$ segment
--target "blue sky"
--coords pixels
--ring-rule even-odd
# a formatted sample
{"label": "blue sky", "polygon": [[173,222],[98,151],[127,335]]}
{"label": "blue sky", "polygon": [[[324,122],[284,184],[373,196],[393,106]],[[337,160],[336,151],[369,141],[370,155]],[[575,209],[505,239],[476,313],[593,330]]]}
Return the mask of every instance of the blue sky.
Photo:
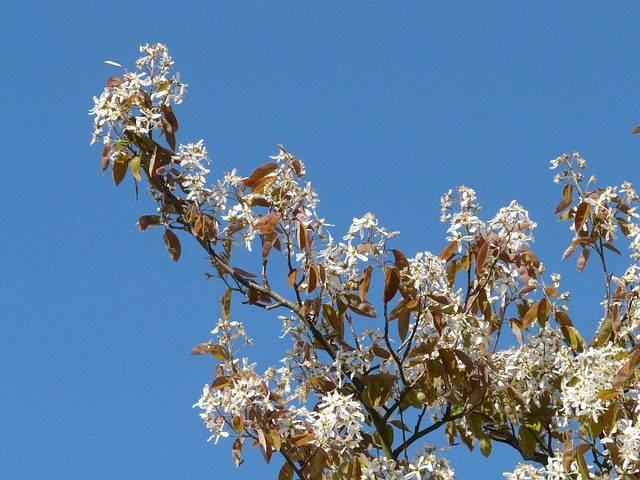
{"label": "blue sky", "polygon": [[[590,334],[599,318],[596,269],[574,276],[573,265],[558,262],[571,234],[551,217],[561,192],[552,182],[549,159],[578,149],[603,185],[629,180],[639,186],[640,139],[628,134],[640,120],[639,5],[635,2],[302,2],[30,2],[3,2],[0,8],[0,34],[2,41],[1,135],[6,168],[2,190],[1,313],[0,477],[14,479],[172,479],[176,478],[253,479],[265,471],[258,451],[247,451],[247,463],[236,470],[230,457],[230,442],[212,445],[192,405],[213,375],[213,361],[188,356],[191,346],[206,340],[219,312],[220,287],[204,279],[207,263],[196,245],[185,242],[183,257],[177,264],[168,259],[159,231],[139,232],[133,224],[153,207],[144,197],[136,203],[131,182],[116,188],[109,177],[100,175],[100,148],[89,148],[92,121],[87,112],[113,70],[104,59],[132,66],[141,43],[166,42],[188,88],[186,102],[175,110],[181,125],[178,142],[206,141],[216,173],[236,167],[246,176],[281,144],[306,162],[308,176],[321,196],[320,210],[340,236],[354,217],[373,211],[389,229],[403,232],[396,245],[407,253],[443,248],[446,227],[438,222],[440,194],[463,183],[476,189],[487,217],[516,197],[539,223],[536,250],[551,271],[562,272],[573,295],[574,323]],[[498,478],[513,466],[513,455],[501,449],[488,460],[455,447],[449,454],[460,478]],[[260,360],[283,357],[277,320],[252,316],[252,311],[236,310],[257,343],[250,355]]]}

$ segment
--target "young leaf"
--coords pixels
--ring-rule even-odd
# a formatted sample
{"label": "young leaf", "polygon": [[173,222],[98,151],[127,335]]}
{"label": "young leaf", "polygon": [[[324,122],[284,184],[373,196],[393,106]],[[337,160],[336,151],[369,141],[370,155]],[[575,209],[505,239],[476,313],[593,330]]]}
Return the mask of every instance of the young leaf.
{"label": "young leaf", "polygon": [[139,220],[136,224],[141,232],[145,231],[149,226],[157,226],[161,224],[161,217],[157,215],[142,215]]}
{"label": "young leaf", "polygon": [[267,234],[273,231],[276,227],[280,219],[280,215],[277,213],[272,213],[262,217],[258,220],[256,222],[254,226],[255,230],[260,234]]}
{"label": "young leaf", "polygon": [[225,321],[229,319],[230,312],[231,298],[231,294],[232,292],[231,287],[227,287],[223,296],[221,300],[222,308],[222,316]]}
{"label": "young leaf", "polygon": [[618,372],[614,378],[612,385],[612,388],[617,389],[624,385],[627,381],[636,371],[635,369],[640,361],[640,349],[635,349],[631,354],[626,362],[623,366]]}
{"label": "young leaf", "polygon": [[123,154],[118,156],[115,160],[112,166],[112,177],[117,187],[122,181],[125,178],[129,161],[129,157]]}
{"label": "young leaf", "polygon": [[590,254],[590,250],[588,249],[582,249],[582,250],[578,257],[577,264],[577,269],[579,273],[582,273],[587,264]]}
{"label": "young leaf", "polygon": [[389,268],[386,274],[384,288],[383,296],[383,300],[384,304],[386,304],[393,299],[397,292],[399,287],[400,281],[400,276],[399,272],[397,268]]}
{"label": "young leaf", "polygon": [[176,261],[180,258],[181,252],[181,246],[178,238],[174,232],[170,229],[166,229],[163,236],[164,242],[171,259]]}
{"label": "young leaf", "polygon": [[108,168],[110,161],[110,157],[112,148],[111,144],[105,144],[102,151],[101,164],[101,170],[103,174]]}
{"label": "young leaf", "polygon": [[178,130],[178,122],[176,117],[170,105],[162,106],[163,113],[168,125],[167,128],[174,135]]}
{"label": "young leaf", "polygon": [[373,268],[370,264],[364,270],[360,279],[358,283],[359,294],[361,303],[365,301],[369,289]]}
{"label": "young leaf", "polygon": [[480,273],[484,267],[487,260],[490,246],[490,242],[485,242],[482,246],[478,252],[476,260],[476,276]]}
{"label": "young leaf", "polygon": [[456,252],[459,245],[458,241],[456,240],[455,240],[445,247],[440,253],[438,257],[443,260],[448,261]]}
{"label": "young leaf", "polygon": [[245,438],[241,437],[237,437],[234,441],[232,448],[232,457],[237,468],[245,461],[241,459],[241,454],[243,445]]}
{"label": "young leaf", "polygon": [[574,221],[575,229],[576,234],[579,234],[582,230],[588,219],[591,209],[591,204],[586,202],[582,202],[577,208]]}
{"label": "young leaf", "polygon": [[137,156],[133,157],[130,163],[130,167],[133,175],[136,180],[140,182],[141,181],[140,170],[140,166],[141,158],[139,155],[135,155]]}
{"label": "young leaf", "polygon": [[294,471],[292,466],[288,463],[284,463],[279,472],[278,476],[278,480],[293,480]]}

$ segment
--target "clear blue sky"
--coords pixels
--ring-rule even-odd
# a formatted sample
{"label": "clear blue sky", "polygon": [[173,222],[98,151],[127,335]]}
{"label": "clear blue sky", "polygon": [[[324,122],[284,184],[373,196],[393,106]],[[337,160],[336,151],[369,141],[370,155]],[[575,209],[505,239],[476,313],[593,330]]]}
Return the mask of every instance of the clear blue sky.
{"label": "clear blue sky", "polygon": [[[440,194],[463,183],[476,189],[488,217],[516,197],[539,223],[537,249],[550,270],[563,272],[576,302],[573,321],[590,333],[599,317],[595,270],[572,276],[573,265],[558,262],[571,234],[551,216],[560,195],[547,162],[566,151],[579,150],[603,185],[628,180],[640,187],[640,139],[628,133],[640,120],[640,5],[636,2],[482,2],[296,2],[120,2],[1,2],[0,33],[2,40],[1,137],[5,171],[2,190],[1,311],[0,477],[10,479],[255,479],[265,470],[258,451],[248,452],[246,465],[234,469],[228,441],[213,446],[192,405],[212,375],[214,364],[209,358],[187,356],[192,346],[206,340],[218,314],[219,287],[204,280],[207,263],[196,245],[185,242],[183,259],[176,264],[169,260],[158,231],[139,233],[133,224],[152,207],[145,198],[136,203],[130,179],[116,189],[109,177],[100,175],[100,148],[90,148],[92,95],[98,95],[114,69],[102,62],[110,59],[132,67],[140,43],[166,43],[189,90],[185,103],[177,108],[182,143],[204,139],[217,172],[235,167],[247,175],[281,144],[306,162],[308,176],[321,195],[321,211],[340,236],[352,218],[372,210],[388,228],[403,232],[396,245],[407,252],[442,249],[446,227],[438,222]],[[513,467],[513,457],[501,451],[488,461],[457,446],[450,454],[459,478],[492,479]],[[237,311],[257,343],[252,356],[282,358],[278,321]]]}

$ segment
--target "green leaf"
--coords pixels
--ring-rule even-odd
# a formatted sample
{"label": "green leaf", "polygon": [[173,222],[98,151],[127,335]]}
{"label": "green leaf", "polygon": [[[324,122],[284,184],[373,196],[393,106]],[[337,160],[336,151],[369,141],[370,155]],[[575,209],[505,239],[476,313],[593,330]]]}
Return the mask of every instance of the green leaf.
{"label": "green leaf", "polygon": [[134,177],[137,181],[141,181],[140,170],[141,160],[141,156],[137,155],[131,159],[130,166],[131,170]]}
{"label": "green leaf", "polygon": [[229,319],[231,302],[231,295],[232,291],[231,287],[227,287],[223,296],[221,300],[222,308],[222,316],[225,321]]}
{"label": "green leaf", "polygon": [[481,438],[479,444],[480,450],[484,457],[489,457],[492,451],[492,445],[491,440],[489,437],[485,436],[486,437]]}
{"label": "green leaf", "polygon": [[518,443],[521,450],[523,454],[524,458],[528,460],[532,458],[535,451],[536,439],[534,435],[528,427],[522,425],[518,430]]}

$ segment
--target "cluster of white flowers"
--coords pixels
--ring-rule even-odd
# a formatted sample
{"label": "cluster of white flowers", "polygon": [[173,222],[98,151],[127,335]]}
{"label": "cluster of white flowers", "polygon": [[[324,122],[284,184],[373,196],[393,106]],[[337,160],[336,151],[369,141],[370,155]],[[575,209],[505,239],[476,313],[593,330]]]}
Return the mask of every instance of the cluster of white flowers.
{"label": "cluster of white flowers", "polygon": [[356,288],[360,273],[359,263],[368,261],[378,257],[378,254],[384,250],[384,246],[388,240],[398,235],[398,232],[388,232],[382,227],[378,227],[378,221],[372,213],[368,213],[360,218],[354,218],[348,232],[343,238],[347,243],[339,242],[336,246],[331,235],[327,234],[327,241],[323,249],[318,254],[318,258],[326,273],[328,290],[332,293],[338,293],[344,291],[350,291]]}
{"label": "cluster of white flowers", "polygon": [[[441,197],[441,215],[440,220],[444,222],[448,220],[451,224],[447,231],[450,235],[446,239],[451,242],[456,240],[460,242],[473,240],[476,233],[484,231],[486,228],[484,223],[476,215],[481,209],[479,204],[475,203],[476,197],[476,192],[471,188],[464,186],[459,186],[457,190],[459,198],[455,198],[450,190]],[[459,211],[453,212],[453,205],[459,204]]]}
{"label": "cluster of white flowers", "polygon": [[230,185],[228,182],[218,182],[218,184],[207,187],[206,175],[211,171],[205,166],[210,163],[207,150],[203,143],[203,139],[196,143],[190,143],[186,145],[180,144],[175,156],[172,157],[173,162],[181,166],[182,171],[181,176],[183,189],[188,190],[187,199],[191,201],[200,209],[209,209],[212,214],[216,214],[226,209],[226,203],[228,192]]}
{"label": "cluster of white flowers", "polygon": [[[576,461],[572,462],[568,473],[565,473],[562,458],[561,452],[556,452],[558,456],[550,457],[545,467],[537,468],[530,464],[518,464],[513,472],[507,472],[503,474],[508,480],[565,480],[570,479],[581,480],[585,480],[580,472]],[[604,480],[609,477],[595,476],[600,480]],[[593,474],[590,478],[594,478]]]}
{"label": "cluster of white flowers", "polygon": [[[140,72],[127,72],[121,77],[112,77],[100,97],[94,97],[94,106],[88,113],[95,116],[92,145],[101,137],[105,144],[113,142],[114,132],[116,137],[126,130],[141,134],[147,134],[153,130],[162,127],[162,108],[175,104],[179,104],[183,101],[187,85],[181,82],[179,74],[170,77],[169,70],[173,63],[166,46],[159,44],[152,46],[144,45],[139,48],[145,55],[135,62]],[[122,68],[119,64],[109,61],[108,64]]]}
{"label": "cluster of white flowers", "polygon": [[351,448],[357,447],[361,439],[361,427],[365,419],[361,403],[352,399],[353,395],[344,395],[335,391],[325,395],[315,409],[309,413],[307,421],[312,425],[316,445],[320,447],[327,442],[338,442],[341,446],[341,453]]}
{"label": "cluster of white flowers", "polygon": [[567,359],[567,363],[563,369],[563,375],[561,385],[564,414],[568,417],[580,419],[590,416],[596,423],[610,402],[598,397],[598,393],[611,387],[614,377],[626,360],[626,349],[608,343],[596,349],[589,348],[572,359]]}
{"label": "cluster of white flowers", "polygon": [[402,464],[384,456],[380,456],[363,460],[362,473],[361,479],[365,480],[420,480],[426,478],[436,480],[449,480],[454,478],[454,472],[447,461],[443,458],[436,455],[434,448],[428,447],[415,455],[410,463],[402,462]]}
{"label": "cluster of white flowers", "polygon": [[[496,352],[492,359],[496,368],[491,370],[496,385],[501,388],[512,387],[521,394],[526,404],[532,402],[540,408],[542,398],[547,397],[551,404],[559,408],[561,404],[561,398],[559,388],[568,364],[571,361],[568,348],[564,345],[561,333],[548,325],[528,337],[528,342],[523,345]],[[501,411],[501,405],[495,404],[496,411]]]}
{"label": "cluster of white flowers", "polygon": [[616,472],[622,475],[631,475],[640,473],[640,426],[632,420],[626,419],[619,419],[616,424],[610,435],[602,441],[605,445],[615,443],[618,450],[618,454],[623,461]]}
{"label": "cluster of white flowers", "polygon": [[522,248],[527,247],[534,241],[533,232],[537,224],[530,220],[528,211],[521,206],[514,200],[508,207],[501,208],[494,218],[489,222],[488,227],[496,232],[504,242],[505,247],[508,251],[513,253],[521,251]]}

